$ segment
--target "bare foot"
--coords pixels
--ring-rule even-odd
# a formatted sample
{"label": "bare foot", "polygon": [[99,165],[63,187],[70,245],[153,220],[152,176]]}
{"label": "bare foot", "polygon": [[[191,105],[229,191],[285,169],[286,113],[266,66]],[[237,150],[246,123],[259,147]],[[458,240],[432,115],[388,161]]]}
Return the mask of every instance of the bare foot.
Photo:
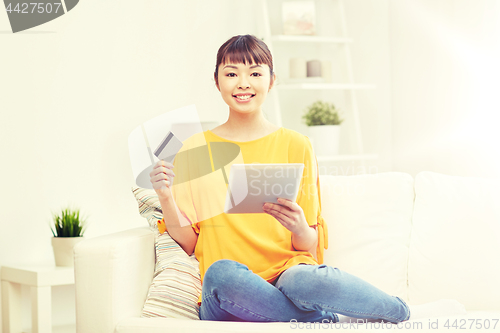
{"label": "bare foot", "polygon": [[453,299],[441,299],[436,301],[422,304],[418,305],[409,305],[410,309],[410,316],[409,320],[425,318],[440,317],[450,316],[457,315],[462,315],[466,314],[466,310],[463,304]]}

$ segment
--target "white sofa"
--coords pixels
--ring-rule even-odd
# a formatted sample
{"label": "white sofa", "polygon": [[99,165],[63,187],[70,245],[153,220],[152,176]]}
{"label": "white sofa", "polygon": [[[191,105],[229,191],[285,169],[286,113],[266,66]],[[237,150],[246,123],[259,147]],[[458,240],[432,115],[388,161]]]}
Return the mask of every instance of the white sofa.
{"label": "white sofa", "polygon": [[148,226],[86,240],[75,248],[76,299],[77,303],[77,333],[200,332],[287,332],[302,329],[309,331],[321,331],[337,329],[367,332],[393,328],[419,332],[464,330],[471,331],[500,331],[500,180],[456,177],[423,171],[414,178],[407,174],[392,172],[372,175],[348,176],[320,176],[323,214],[329,229],[329,249],[325,251],[325,262],[362,278],[392,295],[398,296],[411,304],[419,304],[443,298],[453,298],[464,304],[468,312],[465,316],[433,318],[403,322],[397,325],[378,321],[358,322],[350,317],[340,316],[341,324],[257,323],[218,322],[161,318],[140,318],[141,312],[153,275],[154,265],[154,235]]}

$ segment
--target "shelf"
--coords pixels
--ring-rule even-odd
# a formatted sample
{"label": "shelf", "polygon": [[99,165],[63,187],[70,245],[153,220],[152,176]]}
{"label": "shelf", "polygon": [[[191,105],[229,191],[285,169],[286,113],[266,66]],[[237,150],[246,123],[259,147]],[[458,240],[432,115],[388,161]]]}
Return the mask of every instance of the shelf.
{"label": "shelf", "polygon": [[317,156],[317,160],[318,162],[327,161],[344,161],[365,160],[371,160],[378,159],[378,154],[355,154],[351,155],[343,155],[323,156]]}
{"label": "shelf", "polygon": [[277,85],[276,87],[281,90],[305,89],[310,90],[352,90],[371,89],[375,89],[376,87],[375,85],[367,84],[353,84],[331,83],[298,83],[296,84],[285,84]]}
{"label": "shelf", "polygon": [[287,35],[275,35],[271,37],[272,41],[281,42],[304,42],[327,43],[337,43],[339,44],[352,43],[352,39],[350,38],[337,37],[319,36],[309,36]]}

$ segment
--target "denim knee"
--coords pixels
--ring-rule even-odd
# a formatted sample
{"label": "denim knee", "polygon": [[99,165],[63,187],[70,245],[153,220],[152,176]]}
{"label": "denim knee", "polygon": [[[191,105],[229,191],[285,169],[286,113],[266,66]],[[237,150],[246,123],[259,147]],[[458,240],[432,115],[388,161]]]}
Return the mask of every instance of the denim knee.
{"label": "denim knee", "polygon": [[209,267],[205,273],[203,281],[203,287],[207,288],[211,288],[219,286],[229,285],[233,285],[237,281],[238,281],[241,270],[248,270],[248,267],[242,264],[232,260],[226,259],[222,259],[213,263]]}
{"label": "denim knee", "polygon": [[276,287],[286,295],[293,298],[302,298],[318,293],[318,281],[320,284],[326,279],[329,274],[329,270],[335,270],[337,269],[326,265],[298,265],[292,267],[285,271],[276,284]]}

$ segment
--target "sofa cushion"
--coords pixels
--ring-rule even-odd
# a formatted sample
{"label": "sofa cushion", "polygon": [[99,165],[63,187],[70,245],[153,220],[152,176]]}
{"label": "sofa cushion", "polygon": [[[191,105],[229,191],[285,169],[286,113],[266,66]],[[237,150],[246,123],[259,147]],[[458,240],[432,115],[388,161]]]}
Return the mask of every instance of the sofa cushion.
{"label": "sofa cushion", "polygon": [[137,200],[139,207],[139,212],[141,216],[147,219],[148,223],[153,230],[157,230],[157,221],[162,219],[163,215],[160,202],[156,193],[154,190],[146,189],[138,187],[132,187],[132,191],[136,200]]}
{"label": "sofa cushion", "polygon": [[142,313],[142,317],[156,317],[179,318],[199,320],[199,313],[198,298],[201,293],[201,284],[199,268],[191,261],[194,256],[189,257],[169,235],[166,231],[164,234],[158,234],[155,241],[156,253],[156,263],[155,272]]}
{"label": "sofa cushion", "polygon": [[409,242],[414,195],[413,186],[413,179],[409,174],[392,172],[369,175],[343,176],[321,176],[320,181],[322,204],[322,214],[328,226],[329,238],[329,248],[325,252],[325,263],[353,274],[376,286],[389,294],[407,300],[407,266]]}
{"label": "sofa cushion", "polygon": [[184,250],[173,240],[167,232],[160,234],[157,228],[157,221],[163,218],[161,207],[156,192],[152,190],[135,187],[131,189],[139,205],[139,213],[147,219],[149,224],[155,231],[155,247],[156,257],[155,272],[142,313],[142,317],[159,317],[192,319],[199,320],[199,311],[198,298],[201,293],[201,282],[198,262],[194,255],[188,256]]}
{"label": "sofa cushion", "polygon": [[451,176],[430,172],[421,172],[416,176],[415,185],[416,198],[413,219],[413,231],[411,236],[409,266],[409,302],[416,304],[432,301],[441,298],[453,298],[464,304],[467,310],[500,309],[500,267],[498,263],[500,251],[500,180]]}

